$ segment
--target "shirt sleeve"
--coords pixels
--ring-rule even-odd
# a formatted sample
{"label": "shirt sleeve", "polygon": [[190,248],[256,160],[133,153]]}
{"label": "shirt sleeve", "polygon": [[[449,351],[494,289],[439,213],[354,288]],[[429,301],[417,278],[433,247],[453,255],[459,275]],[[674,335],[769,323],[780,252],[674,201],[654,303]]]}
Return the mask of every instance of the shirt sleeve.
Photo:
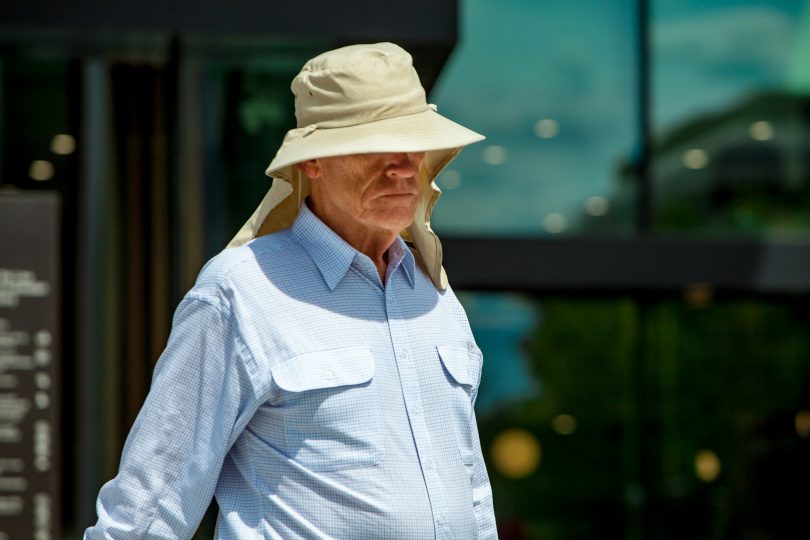
{"label": "shirt sleeve", "polygon": [[477,523],[478,533],[477,538],[483,540],[498,539],[494,513],[493,500],[490,483],[481,450],[477,427],[473,421],[474,458],[472,479],[473,503]]}
{"label": "shirt sleeve", "polygon": [[[498,539],[491,487],[480,444],[480,440],[475,413],[473,408],[471,427],[473,444],[473,469],[471,482],[473,493],[473,504],[477,525],[478,532],[477,539],[482,540]],[[474,393],[471,399],[473,407],[477,396],[478,384],[476,384]],[[479,383],[480,381],[480,370],[479,372]]]}
{"label": "shirt sleeve", "polygon": [[84,539],[172,539],[192,537],[211,501],[225,456],[249,417],[254,394],[242,347],[231,322],[218,307],[208,301],[187,296],[178,307],[167,346],[156,366],[150,391],[125,443],[117,476],[102,487],[96,505],[99,522],[85,531]]}

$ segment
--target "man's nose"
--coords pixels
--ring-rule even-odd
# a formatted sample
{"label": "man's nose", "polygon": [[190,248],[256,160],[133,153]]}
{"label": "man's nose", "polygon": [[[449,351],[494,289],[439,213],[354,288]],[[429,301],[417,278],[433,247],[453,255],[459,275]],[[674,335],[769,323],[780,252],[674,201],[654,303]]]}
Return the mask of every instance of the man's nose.
{"label": "man's nose", "polygon": [[424,151],[417,153],[394,153],[386,154],[386,176],[391,179],[401,177],[408,178],[416,175],[424,158]]}

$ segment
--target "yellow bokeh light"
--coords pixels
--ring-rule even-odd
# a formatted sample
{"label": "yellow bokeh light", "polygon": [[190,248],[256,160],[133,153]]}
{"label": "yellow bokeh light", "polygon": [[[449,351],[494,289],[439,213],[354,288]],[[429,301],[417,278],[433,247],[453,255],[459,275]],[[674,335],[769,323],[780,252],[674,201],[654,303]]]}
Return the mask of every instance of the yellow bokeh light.
{"label": "yellow bokeh light", "polygon": [[721,463],[719,458],[716,453],[711,450],[705,449],[698,452],[695,457],[694,462],[695,473],[698,478],[705,482],[712,482],[717,479],[721,471]]}
{"label": "yellow bokeh light", "polygon": [[603,216],[608,213],[610,206],[610,202],[606,197],[600,196],[594,196],[586,200],[585,209],[588,214],[596,217]]}
{"label": "yellow bokeh light", "polygon": [[545,216],[543,220],[543,226],[546,231],[553,234],[564,232],[568,225],[566,217],[559,213],[552,213]]}
{"label": "yellow bokeh light", "polygon": [[798,435],[803,438],[810,438],[810,410],[801,410],[796,414],[795,421],[795,428]]}
{"label": "yellow bokeh light", "polygon": [[29,167],[29,177],[37,181],[49,181],[53,176],[55,171],[52,163],[45,160],[34,160]]}
{"label": "yellow bokeh light", "polygon": [[758,121],[751,124],[749,128],[749,134],[752,139],[759,141],[765,141],[773,139],[775,134],[774,129],[771,123],[767,121]]}
{"label": "yellow bokeh light", "polygon": [[52,152],[61,155],[68,155],[73,153],[76,148],[76,142],[74,137],[68,134],[58,134],[53,137],[50,147]]}
{"label": "yellow bokeh light", "polygon": [[714,290],[711,285],[704,283],[696,283],[688,286],[683,292],[684,299],[689,306],[693,308],[705,308],[711,306],[714,296]]}
{"label": "yellow bokeh light", "polygon": [[497,435],[491,446],[491,455],[493,463],[498,472],[507,478],[518,479],[524,478],[532,474],[538,467],[541,461],[542,449],[540,444],[532,434],[522,429],[508,429]]}
{"label": "yellow bokeh light", "polygon": [[690,169],[696,170],[705,168],[709,162],[709,157],[706,151],[702,149],[696,148],[685,151],[682,157],[683,164]]}

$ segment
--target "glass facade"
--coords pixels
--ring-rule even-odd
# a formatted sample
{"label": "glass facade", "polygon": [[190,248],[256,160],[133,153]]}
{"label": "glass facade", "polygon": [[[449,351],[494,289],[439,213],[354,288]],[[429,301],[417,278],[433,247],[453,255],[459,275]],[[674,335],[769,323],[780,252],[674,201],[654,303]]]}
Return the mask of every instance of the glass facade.
{"label": "glass facade", "polygon": [[314,40],[306,41],[269,42],[264,40],[223,40],[213,45],[210,40],[197,38],[186,41],[183,52],[182,83],[195,98],[193,104],[184,110],[184,122],[180,127],[196,169],[186,171],[190,182],[199,182],[198,192],[203,201],[199,236],[202,247],[201,258],[207,260],[223,248],[252,213],[271,185],[271,180],[263,173],[280,144],[286,131],[295,125],[293,97],[289,88],[292,79],[307,59],[329,47],[328,43]]}
{"label": "glass facade", "polygon": [[[561,6],[551,2],[491,2],[471,0],[462,3],[462,38],[432,95],[441,110],[488,135],[487,141],[466,150],[437,181],[444,193],[432,220],[438,232],[451,235],[546,236],[623,235],[636,233],[640,182],[650,182],[652,230],[659,234],[688,234],[727,239],[775,237],[800,242],[808,237],[810,166],[809,79],[810,3],[803,1],[650,1],[648,67],[640,70],[638,2],[592,3]],[[477,407],[482,440],[491,473],[501,537],[518,539],[627,538],[799,538],[806,534],[802,522],[803,487],[810,479],[805,457],[810,446],[810,346],[805,294],[768,299],[751,294],[716,298],[712,286],[684,283],[682,295],[612,292],[601,298],[468,291],[460,294],[486,361]],[[638,169],[643,112],[650,117],[650,175],[643,179]],[[650,110],[641,111],[639,76],[650,75]]]}
{"label": "glass facade", "polygon": [[[809,241],[810,213],[810,2],[803,0],[708,0],[597,1],[461,0],[459,6],[459,40],[428,96],[442,113],[486,135],[488,140],[465,149],[437,181],[444,193],[433,215],[433,226],[443,238],[487,236],[569,243],[585,237],[634,239],[638,233],[696,238]],[[476,407],[502,539],[789,539],[806,537],[803,511],[810,474],[810,286],[799,285],[793,293],[766,296],[744,284],[728,295],[703,282],[623,290],[589,287],[568,294],[519,290],[507,277],[497,276],[495,291],[457,290],[486,360]],[[62,520],[65,538],[76,538],[94,515],[93,502],[100,484],[114,473],[123,440],[147,390],[152,368],[169,332],[172,310],[203,264],[226,244],[271,185],[263,171],[294,119],[289,81],[306,59],[334,44],[328,39],[141,35],[89,38],[19,32],[0,35],[0,188],[56,191],[62,196],[64,358]],[[643,185],[651,188],[651,231],[638,231]],[[213,516],[210,511],[197,537],[211,537]],[[637,167],[646,148],[651,169],[646,177]],[[643,75],[649,75],[649,102],[641,98]],[[640,50],[641,29],[649,33],[649,51]],[[644,144],[645,115],[652,139]],[[584,261],[582,274],[599,274]]]}
{"label": "glass facade", "polygon": [[431,95],[441,111],[488,136],[485,141],[464,150],[436,182],[446,194],[431,220],[439,233],[536,236],[567,234],[587,229],[610,233],[628,231],[633,221],[628,206],[615,206],[616,191],[615,174],[620,161],[633,153],[638,143],[635,32],[636,17],[634,0],[566,2],[511,0],[471,0],[461,2],[461,39]]}
{"label": "glass facade", "polygon": [[806,533],[803,511],[810,474],[806,457],[810,448],[810,319],[806,296],[789,302],[736,299],[714,299],[696,288],[679,299],[616,298],[604,299],[541,298],[503,293],[468,293],[461,296],[486,361],[477,408],[483,447],[487,454],[502,539],[681,538],[802,538]]}
{"label": "glass facade", "polygon": [[810,4],[804,1],[714,0],[702,3],[662,0],[653,2],[652,18],[653,124],[656,140],[654,171],[654,224],[657,230],[743,235],[781,234],[807,238],[810,227],[810,70]]}
{"label": "glass facade", "polygon": [[655,152],[650,179],[639,178],[637,163],[641,146],[639,84],[638,1],[575,3],[470,0],[462,3],[462,37],[432,96],[443,112],[464,120],[487,135],[488,140],[463,152],[437,182],[447,194],[433,219],[436,229],[449,234],[508,235],[626,234],[633,231],[639,181],[651,182],[655,231],[750,235],[774,232],[806,238],[810,141],[808,111],[810,91],[810,9],[804,0],[719,0],[698,3],[681,0],[649,1],[649,59],[652,144]]}

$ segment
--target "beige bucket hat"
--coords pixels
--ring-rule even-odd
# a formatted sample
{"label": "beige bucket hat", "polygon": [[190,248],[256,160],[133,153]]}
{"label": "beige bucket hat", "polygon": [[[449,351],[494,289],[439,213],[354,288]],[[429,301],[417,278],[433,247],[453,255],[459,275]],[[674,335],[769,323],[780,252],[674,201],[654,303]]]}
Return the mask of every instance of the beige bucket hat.
{"label": "beige bucket hat", "polygon": [[289,131],[265,173],[275,181],[257,209],[227,246],[239,246],[257,237],[290,227],[298,214],[300,204],[309,193],[309,180],[294,166],[301,162],[322,157],[383,152],[425,152],[425,159],[419,173],[421,194],[412,225],[401,233],[419,262],[437,287],[443,290],[447,288],[447,278],[443,268],[441,243],[429,225],[432,210],[441,192],[433,180],[465,145],[484,140],[482,136],[438,114],[435,106],[426,102],[425,92],[413,67],[411,55],[392,42],[349,46],[326,52],[308,61],[292,82],[291,88],[295,97],[295,111],[298,127]]}

